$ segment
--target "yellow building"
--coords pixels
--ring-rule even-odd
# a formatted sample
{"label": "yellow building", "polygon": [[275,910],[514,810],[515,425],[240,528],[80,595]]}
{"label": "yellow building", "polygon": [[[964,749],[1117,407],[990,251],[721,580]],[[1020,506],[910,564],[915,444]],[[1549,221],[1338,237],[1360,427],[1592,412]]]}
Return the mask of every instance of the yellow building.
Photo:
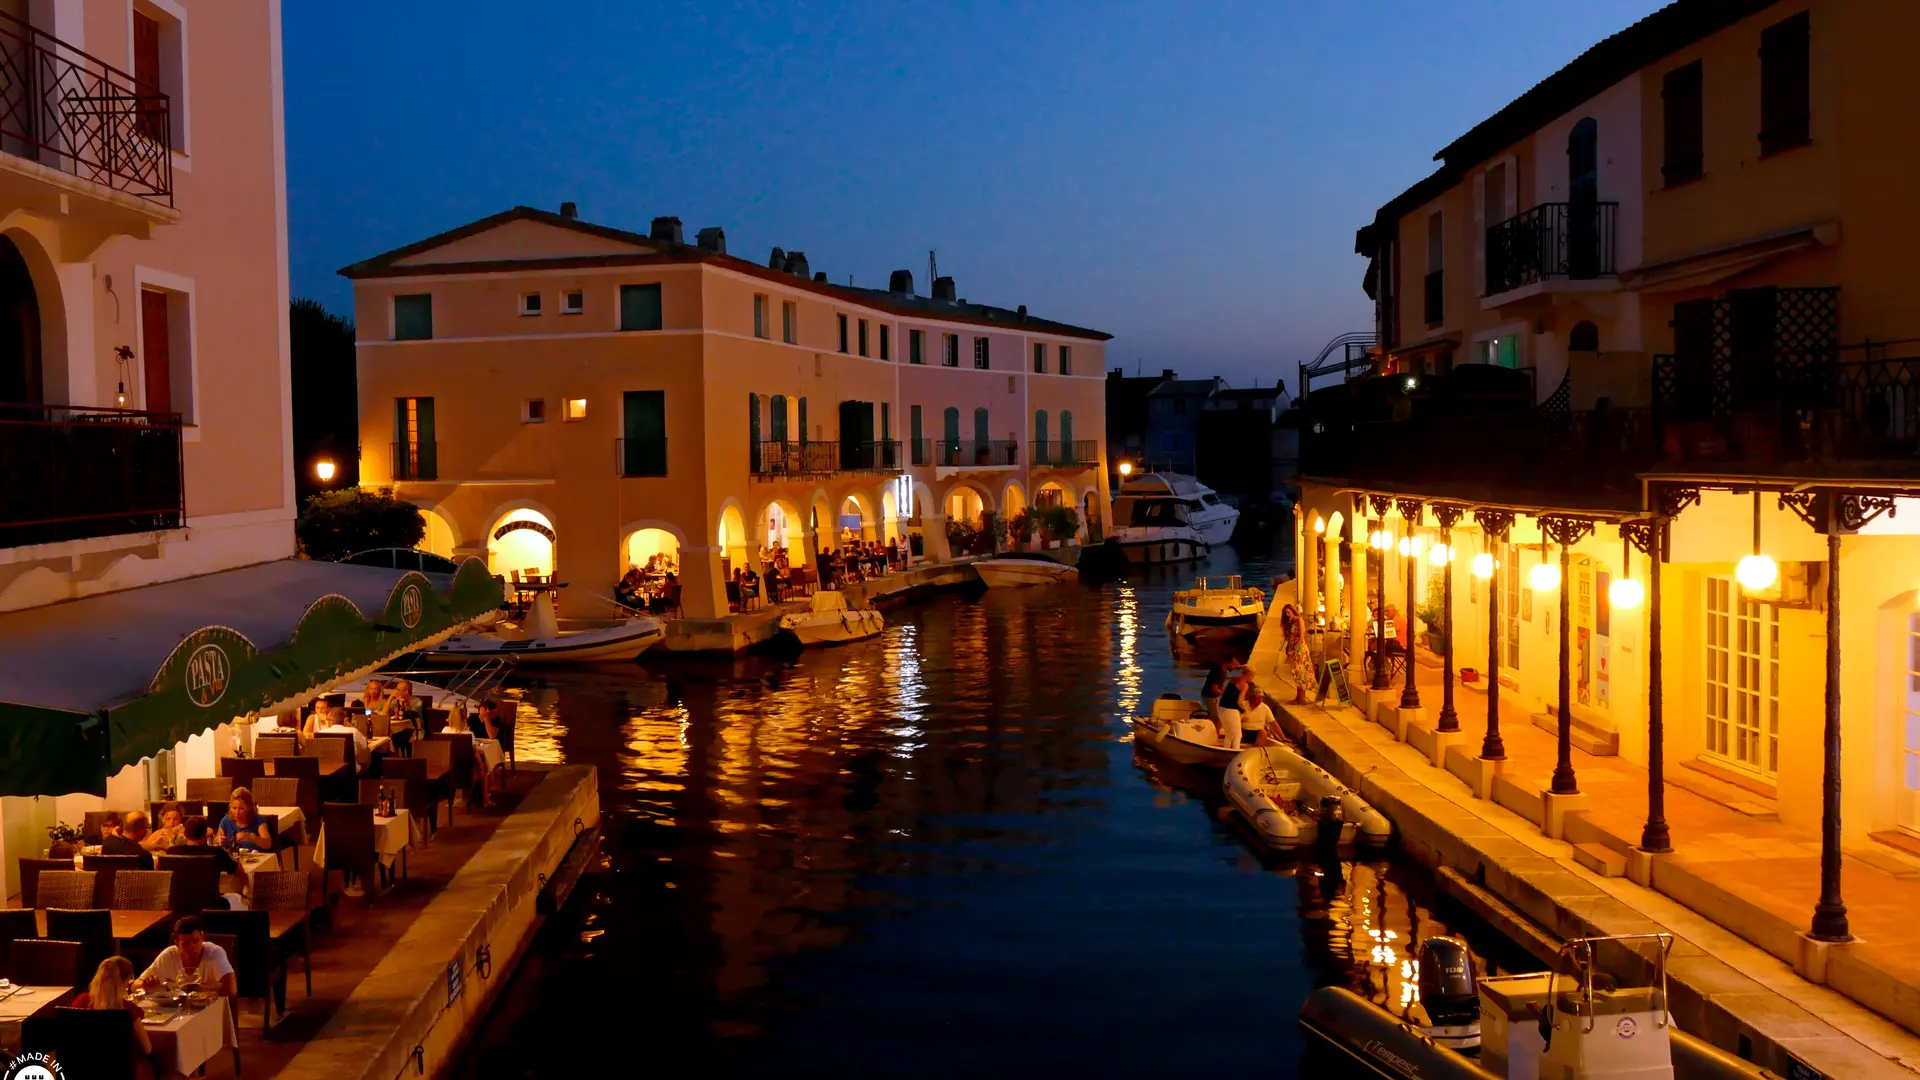
{"label": "yellow building", "polygon": [[586,223],[567,204],[559,214],[519,207],[351,266],[358,332],[363,483],[390,485],[429,511],[428,546],[439,553],[484,556],[497,574],[558,574],[563,615],[606,616],[611,588],[627,567],[662,552],[678,564],[684,614],[710,618],[728,611],[727,576],[766,548],[785,547],[796,564],[853,539],[906,544],[928,560],[948,557],[948,524],[1052,500],[1081,509],[1083,536],[1104,504],[1104,334],[956,298],[951,278],[934,281],[932,298],[915,295],[911,275],[899,270],[886,290],[833,285],[810,273],[804,253],[775,250],[767,266],[727,255],[719,228],[684,243],[679,219],[656,218],[647,236]]}
{"label": "yellow building", "polygon": [[[1441,150],[1437,170],[1388,203],[1358,235],[1380,341],[1368,376],[1310,390],[1302,472],[1303,596],[1357,669],[1369,650],[1370,592],[1384,555],[1387,603],[1422,606],[1430,582],[1453,576],[1455,665],[1497,672],[1500,691],[1573,747],[1643,766],[1664,781],[1812,835],[1826,826],[1819,907],[1802,926],[1821,942],[1845,938],[1839,847],[1901,859],[1920,852],[1920,675],[1920,295],[1920,271],[1908,256],[1920,235],[1905,162],[1920,130],[1898,50],[1920,37],[1920,7],[1841,0],[1682,0],[1600,43]],[[1433,543],[1446,523],[1458,556],[1448,568],[1368,546],[1375,532]],[[1543,810],[1581,787],[1565,751],[1553,776],[1528,781]],[[1640,842],[1648,852],[1687,842],[1654,813]],[[1482,552],[1499,563],[1492,587],[1469,568]]]}

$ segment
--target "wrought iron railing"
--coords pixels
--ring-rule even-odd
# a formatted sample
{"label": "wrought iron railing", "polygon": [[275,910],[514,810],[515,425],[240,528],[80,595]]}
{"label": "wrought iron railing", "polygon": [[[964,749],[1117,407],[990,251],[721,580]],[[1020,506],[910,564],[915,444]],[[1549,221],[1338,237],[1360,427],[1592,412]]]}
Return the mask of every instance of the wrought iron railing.
{"label": "wrought iron railing", "polygon": [[1783,366],[1765,375],[1763,396],[1738,367],[1665,354],[1654,357],[1656,391],[1652,422],[1668,459],[1717,462],[1737,470],[1758,466],[1778,469],[1795,462],[1842,461],[1920,461],[1920,357],[1881,358]]}
{"label": "wrought iron railing", "polygon": [[899,440],[839,442],[840,456],[840,472],[875,472],[879,473],[898,472],[904,464]]}
{"label": "wrought iron railing", "polygon": [[154,87],[138,83],[132,76],[18,19],[0,14],[0,149],[111,189],[172,205],[171,111],[169,97]]}
{"label": "wrought iron railing", "polygon": [[404,481],[429,481],[437,479],[437,440],[427,440],[408,443],[390,442],[390,459],[393,469],[393,479]]}
{"label": "wrought iron railing", "polygon": [[933,439],[921,441],[913,450],[914,464],[942,467],[1002,467],[1018,465],[1018,442],[1013,440],[958,440]]}
{"label": "wrought iron railing", "polygon": [[896,472],[904,466],[901,440],[831,441],[764,440],[753,445],[751,468],[754,476],[763,478],[796,477],[814,477],[853,472]]}
{"label": "wrought iron railing", "polygon": [[1051,466],[1072,466],[1098,464],[1098,444],[1096,440],[1048,441],[1034,441],[1030,448],[1030,462],[1034,467]]}
{"label": "wrought iron railing", "polygon": [[646,438],[619,438],[615,440],[616,467],[621,477],[662,477],[667,475],[667,441],[665,437]]}
{"label": "wrought iron railing", "polygon": [[1486,294],[1491,296],[1550,278],[1589,279],[1616,274],[1617,202],[1560,202],[1541,204],[1487,229],[1485,243]]}
{"label": "wrought iron railing", "polygon": [[47,405],[0,404],[0,546],[13,547],[181,527],[184,510],[181,415]]}

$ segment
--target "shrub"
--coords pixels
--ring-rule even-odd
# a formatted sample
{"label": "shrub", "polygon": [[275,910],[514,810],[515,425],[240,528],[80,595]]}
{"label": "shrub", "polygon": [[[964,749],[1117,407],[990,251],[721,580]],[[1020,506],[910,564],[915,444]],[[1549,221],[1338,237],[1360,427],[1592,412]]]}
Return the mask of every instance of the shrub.
{"label": "shrub", "polygon": [[1073,539],[1077,534],[1080,523],[1080,518],[1077,510],[1070,506],[1051,506],[1043,509],[1041,522],[1044,535],[1049,539],[1061,542]]}
{"label": "shrub", "polygon": [[1010,536],[1023,543],[1032,539],[1039,525],[1039,518],[1034,509],[1029,507],[1022,509],[1012,517],[1009,523]]}
{"label": "shrub", "polygon": [[396,499],[391,488],[371,489],[349,488],[318,493],[307,500],[296,523],[296,536],[302,551],[312,559],[337,560],[364,550],[387,547],[413,548],[425,537],[426,525],[423,513],[416,505]]}

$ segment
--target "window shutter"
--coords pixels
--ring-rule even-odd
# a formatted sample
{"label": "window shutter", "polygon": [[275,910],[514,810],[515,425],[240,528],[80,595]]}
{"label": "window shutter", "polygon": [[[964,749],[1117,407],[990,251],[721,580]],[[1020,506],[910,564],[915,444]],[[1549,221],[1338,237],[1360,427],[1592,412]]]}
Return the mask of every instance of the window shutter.
{"label": "window shutter", "polygon": [[1059,417],[1062,461],[1072,461],[1072,445],[1074,437],[1073,426],[1073,416],[1070,410],[1062,410]]}
{"label": "window shutter", "polygon": [[1035,458],[1034,465],[1048,464],[1047,446],[1049,437],[1048,413],[1044,410],[1036,410],[1034,424]]}
{"label": "window shutter", "polygon": [[[749,393],[749,428],[750,446],[756,454],[761,440],[761,428],[759,400],[757,394]],[[752,463],[758,465],[757,461]]]}
{"label": "window shutter", "polygon": [[621,331],[659,330],[663,328],[662,299],[661,284],[621,285]]}
{"label": "window shutter", "polygon": [[1495,222],[1486,221],[1487,173],[1483,172],[1473,176],[1472,203],[1474,210],[1474,288],[1478,295],[1487,295],[1487,231]]}
{"label": "window shutter", "polygon": [[988,410],[984,408],[975,408],[973,418],[973,434],[977,452],[985,448],[990,441],[990,423]]}
{"label": "window shutter", "polygon": [[412,457],[407,420],[407,398],[396,398],[395,403],[392,474],[394,479],[403,479],[412,476]]}
{"label": "window shutter", "polygon": [[808,419],[807,398],[803,396],[798,399],[798,411],[799,441],[804,443],[810,440],[810,430],[808,426]]}
{"label": "window shutter", "polygon": [[418,440],[417,478],[426,480],[437,479],[437,447],[435,427],[434,399],[429,397],[416,399],[416,409]]}

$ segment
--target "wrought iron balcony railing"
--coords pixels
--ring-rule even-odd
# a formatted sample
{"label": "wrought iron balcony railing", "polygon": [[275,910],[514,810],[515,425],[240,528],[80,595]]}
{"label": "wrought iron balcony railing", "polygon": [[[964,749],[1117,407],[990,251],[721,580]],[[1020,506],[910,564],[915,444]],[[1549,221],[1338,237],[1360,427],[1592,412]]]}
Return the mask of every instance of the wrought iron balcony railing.
{"label": "wrought iron balcony railing", "polygon": [[623,477],[662,477],[667,475],[667,441],[665,437],[650,438],[620,438],[615,440],[616,464],[619,475]]}
{"label": "wrought iron balcony railing", "polygon": [[753,475],[760,478],[813,477],[852,472],[895,472],[904,466],[900,440],[829,441],[764,440],[753,445],[751,466]]}
{"label": "wrought iron balcony railing", "polygon": [[1030,448],[1030,462],[1034,467],[1091,465],[1098,463],[1098,444],[1096,440],[1034,441]]}
{"label": "wrought iron balcony railing", "polygon": [[1018,442],[1013,440],[957,440],[933,439],[920,441],[913,451],[914,464],[942,467],[1005,467],[1018,465]]}
{"label": "wrought iron balcony railing", "polygon": [[172,206],[171,110],[168,95],[136,81],[134,77],[18,19],[0,14],[0,149],[102,186]]}
{"label": "wrought iron balcony railing", "polygon": [[0,532],[0,548],[180,528],[184,510],[181,415],[47,405],[0,404]]}
{"label": "wrought iron balcony railing", "polygon": [[1541,204],[1487,229],[1485,243],[1486,294],[1492,296],[1551,278],[1584,280],[1616,274],[1616,237],[1618,202],[1560,202]]}
{"label": "wrought iron balcony railing", "polygon": [[847,441],[837,444],[840,451],[840,472],[868,472],[883,473],[898,472],[904,465],[900,440]]}

